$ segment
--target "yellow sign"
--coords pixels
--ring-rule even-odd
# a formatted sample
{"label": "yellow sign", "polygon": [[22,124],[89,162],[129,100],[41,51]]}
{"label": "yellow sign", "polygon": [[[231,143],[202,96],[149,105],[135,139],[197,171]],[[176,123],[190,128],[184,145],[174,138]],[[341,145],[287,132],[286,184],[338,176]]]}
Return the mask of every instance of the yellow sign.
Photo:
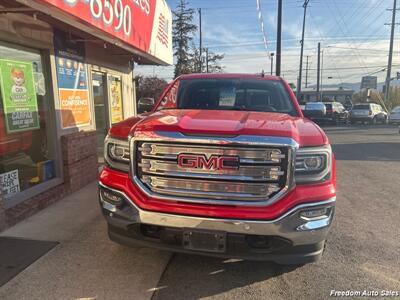
{"label": "yellow sign", "polygon": [[121,81],[120,79],[116,77],[112,77],[110,81],[110,87],[111,99],[110,103],[111,109],[111,118],[112,124],[119,122],[123,120],[123,116],[122,97],[122,92]]}

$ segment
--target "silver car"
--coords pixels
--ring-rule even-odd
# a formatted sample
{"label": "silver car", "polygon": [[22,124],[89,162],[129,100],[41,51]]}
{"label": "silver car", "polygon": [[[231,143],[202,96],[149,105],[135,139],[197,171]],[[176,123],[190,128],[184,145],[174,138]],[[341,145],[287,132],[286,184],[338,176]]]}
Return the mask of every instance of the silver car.
{"label": "silver car", "polygon": [[383,109],[381,105],[374,103],[366,103],[354,105],[351,114],[350,119],[352,124],[359,123],[357,122],[375,124],[379,123],[386,124],[388,119],[388,115]]}
{"label": "silver car", "polygon": [[397,106],[390,112],[389,117],[389,123],[392,124],[400,124],[400,106]]}

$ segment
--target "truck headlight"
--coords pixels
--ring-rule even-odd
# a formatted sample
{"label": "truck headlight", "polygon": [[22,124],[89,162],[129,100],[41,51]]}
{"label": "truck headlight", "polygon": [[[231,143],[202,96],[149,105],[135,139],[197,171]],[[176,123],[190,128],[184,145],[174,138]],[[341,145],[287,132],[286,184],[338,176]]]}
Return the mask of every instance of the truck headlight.
{"label": "truck headlight", "polygon": [[297,183],[315,183],[322,182],[329,179],[331,174],[332,164],[332,151],[330,145],[326,146],[316,147],[303,148],[299,148],[297,152],[296,157],[295,179]]}
{"label": "truck headlight", "polygon": [[129,172],[130,156],[130,149],[128,140],[123,140],[112,138],[107,136],[105,140],[104,151],[104,155],[106,163],[112,168],[125,172]]}

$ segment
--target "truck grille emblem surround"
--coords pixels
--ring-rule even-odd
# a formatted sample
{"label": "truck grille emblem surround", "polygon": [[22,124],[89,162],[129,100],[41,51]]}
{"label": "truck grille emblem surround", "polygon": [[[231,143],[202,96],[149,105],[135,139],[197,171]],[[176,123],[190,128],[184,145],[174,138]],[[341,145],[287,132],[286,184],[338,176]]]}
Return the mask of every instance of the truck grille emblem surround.
{"label": "truck grille emblem surround", "polygon": [[256,136],[219,137],[191,136],[176,132],[157,131],[150,136],[144,135],[138,135],[131,139],[131,174],[135,184],[150,197],[165,201],[174,201],[206,204],[263,206],[270,205],[281,198],[294,187],[294,159],[298,145],[292,138]]}

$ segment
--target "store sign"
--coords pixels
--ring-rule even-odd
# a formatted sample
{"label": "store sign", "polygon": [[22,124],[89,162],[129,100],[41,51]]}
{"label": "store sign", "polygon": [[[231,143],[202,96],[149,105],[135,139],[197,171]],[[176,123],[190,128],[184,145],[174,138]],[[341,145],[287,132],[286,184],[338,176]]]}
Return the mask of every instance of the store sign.
{"label": "store sign", "polygon": [[122,92],[121,81],[119,78],[112,77],[110,78],[110,82],[111,104],[110,102],[111,110],[111,118],[112,124],[119,122],[123,120],[122,96]]}
{"label": "store sign", "polygon": [[7,133],[12,133],[32,130],[40,128],[38,111],[38,107],[34,81],[32,63],[28,62],[0,59],[0,84],[3,102],[3,103]]}
{"label": "store sign", "polygon": [[66,42],[66,38],[63,33],[56,31],[54,39],[56,56],[56,66],[58,83],[60,107],[62,123],[62,129],[90,125],[91,121],[91,114],[88,85],[87,72],[87,67],[84,61],[84,47],[80,44],[73,44]]}
{"label": "store sign", "polygon": [[149,54],[159,59],[168,64],[173,64],[172,43],[172,13],[165,0],[37,0],[37,2],[44,2],[52,5],[63,12],[67,13],[84,22],[118,39],[122,42],[139,50]]}
{"label": "store sign", "polygon": [[0,175],[0,190],[2,195],[6,198],[8,198],[15,194],[17,194],[20,190],[18,171],[19,170],[13,170],[13,171],[1,174]]}

